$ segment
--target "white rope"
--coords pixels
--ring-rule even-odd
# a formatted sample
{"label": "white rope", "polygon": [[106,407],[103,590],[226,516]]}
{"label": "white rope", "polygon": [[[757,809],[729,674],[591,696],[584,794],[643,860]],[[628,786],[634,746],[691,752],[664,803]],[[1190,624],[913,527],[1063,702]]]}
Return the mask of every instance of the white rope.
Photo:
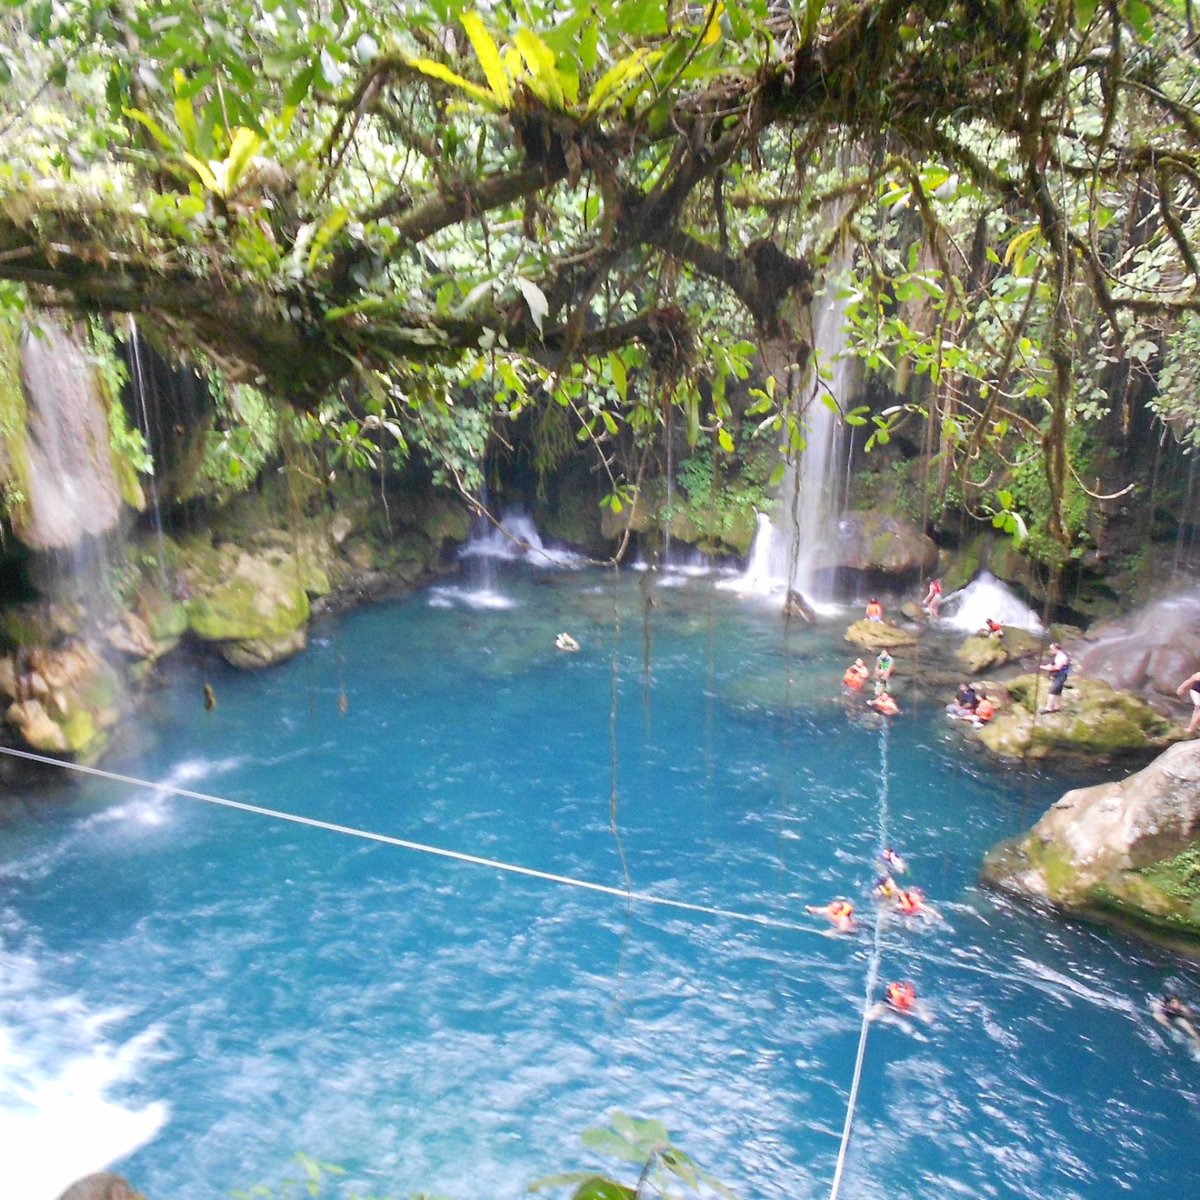
{"label": "white rope", "polygon": [[518,875],[642,903],[774,928],[825,936],[823,932],[808,926],[769,916],[692,903],[543,871],[521,865],[475,855],[229,799],[167,784],[158,783],[12,748],[0,747],[1,753],[148,790],[196,800],[269,818]]}
{"label": "white rope", "polygon": [[[857,1051],[843,1129],[831,1187],[830,1200],[837,1200],[849,1145],[856,1109],[865,1056],[881,953],[881,941],[884,907],[879,903],[876,908],[873,944],[867,970],[864,993],[864,1006]],[[881,765],[879,803],[879,848],[881,852],[887,845],[888,801],[888,764],[887,749],[888,725],[885,718],[880,737],[880,751]]]}

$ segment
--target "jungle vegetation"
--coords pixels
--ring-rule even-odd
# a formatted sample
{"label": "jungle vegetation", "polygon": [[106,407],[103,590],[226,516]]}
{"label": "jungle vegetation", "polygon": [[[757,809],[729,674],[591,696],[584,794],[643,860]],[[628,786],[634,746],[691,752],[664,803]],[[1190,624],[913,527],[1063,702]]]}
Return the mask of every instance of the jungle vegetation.
{"label": "jungle vegetation", "polygon": [[234,0],[215,7],[178,0],[7,0],[0,14],[0,303],[136,316],[176,352],[296,413],[368,462],[420,454],[469,491],[486,444],[522,413],[538,415],[546,467],[578,441],[594,446],[608,474],[608,503],[619,508],[672,428],[726,456],[743,453],[751,435],[797,451],[811,404],[832,402],[813,352],[813,295],[835,287],[846,301],[850,345],[890,400],[842,414],[880,444],[906,431],[934,466],[928,486],[998,526],[1021,534],[1035,493],[1047,542],[1069,548],[1077,533],[1070,502],[1097,492],[1075,461],[1092,425],[1128,418],[1136,398],[1149,397],[1169,437],[1197,439],[1195,374],[1200,357],[1200,72],[1192,0],[709,0],[516,0],[476,5],[454,0]]}

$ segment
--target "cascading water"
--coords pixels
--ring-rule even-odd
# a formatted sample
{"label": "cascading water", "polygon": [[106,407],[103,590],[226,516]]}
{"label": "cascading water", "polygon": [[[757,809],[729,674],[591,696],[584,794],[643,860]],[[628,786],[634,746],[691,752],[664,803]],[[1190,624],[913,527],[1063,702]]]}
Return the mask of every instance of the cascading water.
{"label": "cascading water", "polygon": [[36,549],[64,549],[73,547],[86,537],[100,537],[117,527],[121,502],[111,459],[105,406],[99,392],[94,371],[76,340],[59,325],[42,317],[38,332],[27,334],[21,343],[21,378],[28,405],[28,519],[17,531],[22,541]]}
{"label": "cascading water", "polygon": [[[157,442],[152,436],[147,395],[149,384],[149,377],[143,363],[141,345],[134,317],[129,315],[129,325],[130,387],[139,428],[148,448]],[[157,549],[157,567],[161,586],[167,591],[166,549],[156,477],[153,471],[148,474],[149,499]]]}
{"label": "cascading water", "polygon": [[760,514],[756,535],[740,589],[773,594],[782,591],[799,591],[808,601],[830,600],[832,591],[828,578],[829,552],[836,528],[842,466],[841,443],[841,414],[854,387],[857,369],[855,361],[845,354],[844,325],[846,302],[837,295],[839,281],[849,266],[848,250],[830,261],[824,293],[814,301],[812,326],[815,369],[823,375],[819,381],[811,372],[806,383],[805,444],[799,455],[787,457],[777,508],[771,515]]}
{"label": "cascading water", "polygon": [[982,629],[989,618],[1003,625],[1020,628],[1039,636],[1042,632],[1042,624],[1035,612],[1001,582],[985,570],[965,587],[945,598],[940,609],[941,623],[948,627],[968,633],[975,633]]}
{"label": "cascading water", "polygon": [[14,515],[14,529],[21,541],[40,553],[29,570],[38,590],[60,599],[81,599],[89,618],[98,618],[111,591],[110,534],[118,529],[121,501],[110,450],[107,412],[94,370],[75,334],[44,315],[36,331],[28,332],[21,342],[21,381],[28,407],[26,454],[29,495],[24,517]]}

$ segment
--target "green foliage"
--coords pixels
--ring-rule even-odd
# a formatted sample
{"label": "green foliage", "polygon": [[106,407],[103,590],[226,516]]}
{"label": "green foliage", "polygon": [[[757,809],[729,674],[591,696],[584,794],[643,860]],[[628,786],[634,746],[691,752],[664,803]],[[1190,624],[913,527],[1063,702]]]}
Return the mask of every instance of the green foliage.
{"label": "green foliage", "polygon": [[[346,1174],[345,1169],[333,1164],[322,1162],[302,1152],[296,1152],[291,1159],[296,1172],[285,1177],[277,1187],[257,1185],[247,1190],[236,1190],[231,1193],[232,1200],[302,1200],[305,1196],[311,1200],[402,1200],[394,1194],[366,1194],[356,1190],[348,1191],[336,1181]],[[447,1200],[429,1193],[407,1193],[403,1200]]]}
{"label": "green foliage", "polygon": [[681,1183],[693,1194],[712,1194],[734,1200],[732,1192],[671,1143],[666,1127],[654,1119],[635,1118],[614,1109],[608,1126],[588,1128],[580,1137],[587,1149],[640,1168],[639,1178],[631,1186],[589,1171],[571,1172],[545,1178],[530,1184],[529,1190],[535,1192],[572,1186],[571,1200],[631,1200],[650,1193],[675,1196]]}
{"label": "green foliage", "polygon": [[254,484],[266,463],[278,452],[280,441],[280,422],[287,419],[255,388],[240,384],[224,387],[214,380],[219,425],[205,436],[204,454],[199,473],[219,499],[245,490]]}

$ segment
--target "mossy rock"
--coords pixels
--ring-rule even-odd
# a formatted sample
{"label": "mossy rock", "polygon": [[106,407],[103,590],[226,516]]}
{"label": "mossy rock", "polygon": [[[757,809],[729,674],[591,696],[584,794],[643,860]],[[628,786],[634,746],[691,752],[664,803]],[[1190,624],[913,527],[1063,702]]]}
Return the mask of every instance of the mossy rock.
{"label": "mossy rock", "polygon": [[[308,596],[295,570],[282,569],[260,556],[240,554],[227,572],[219,576],[193,577],[194,596],[187,604],[189,627],[196,636],[206,641],[229,642],[279,639],[307,623],[310,613]],[[218,553],[218,566],[229,564],[229,553]]]}
{"label": "mossy rock", "polygon": [[845,639],[853,644],[875,652],[885,648],[891,649],[915,646],[920,640],[915,632],[884,622],[870,621],[864,618],[851,624],[847,629]]}
{"label": "mossy rock", "polygon": [[219,643],[216,648],[221,657],[231,665],[243,670],[256,670],[284,661],[303,651],[307,645],[307,631],[305,626],[276,637],[249,639]]}
{"label": "mossy rock", "polygon": [[974,635],[967,637],[955,652],[956,657],[963,665],[968,674],[979,674],[992,668],[1001,667],[1039,652],[1041,644],[1038,638],[1024,630],[1013,627],[1005,627],[1003,638],[982,637]]}
{"label": "mossy rock", "polygon": [[471,534],[472,518],[465,505],[445,499],[435,499],[424,506],[416,519],[417,530],[439,552],[443,542],[448,541],[461,544],[467,542]]}
{"label": "mossy rock", "polygon": [[1189,742],[1172,746],[1147,767],[1124,780],[1069,791],[1051,807],[1026,835],[1001,843],[988,854],[982,867],[982,881],[1015,894],[1044,900],[1074,913],[1118,921],[1125,926],[1195,942],[1200,939],[1200,743]]}
{"label": "mossy rock", "polygon": [[1007,682],[1006,686],[1014,704],[979,731],[978,740],[991,752],[1005,758],[1042,758],[1061,753],[1104,759],[1161,749],[1182,737],[1182,731],[1150,708],[1139,696],[1116,690],[1103,681],[1075,677],[1064,692],[1061,711],[1048,714],[1034,711],[1045,703],[1049,688],[1046,675],[1027,674]]}

